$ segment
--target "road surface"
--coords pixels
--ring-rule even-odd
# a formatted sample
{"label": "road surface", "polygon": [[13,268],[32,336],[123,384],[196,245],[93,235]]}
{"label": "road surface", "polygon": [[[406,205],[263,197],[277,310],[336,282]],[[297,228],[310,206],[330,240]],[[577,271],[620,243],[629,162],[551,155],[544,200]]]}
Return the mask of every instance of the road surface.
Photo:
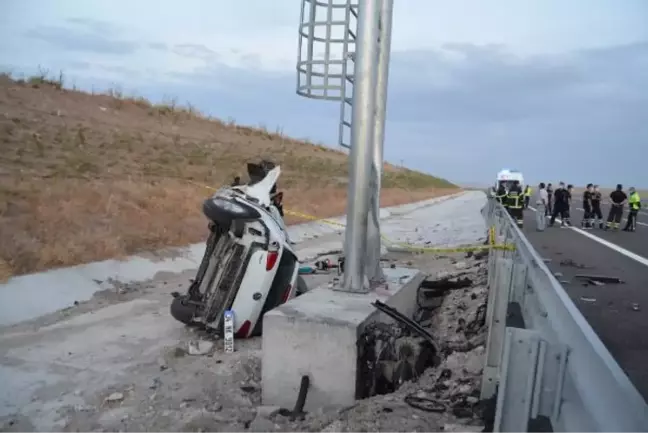
{"label": "road surface", "polygon": [[[644,398],[648,401],[648,225],[648,215],[644,212],[640,216],[636,232],[607,232],[600,230],[581,230],[577,228],[560,228],[559,224],[542,232],[535,231],[535,213],[532,209],[525,211],[525,234],[542,257],[551,260],[547,265],[551,271],[563,273],[558,277],[569,295]],[[625,283],[597,286],[574,277],[578,274],[608,275],[621,278]],[[572,208],[572,223],[579,226],[584,212]],[[603,210],[606,218],[608,209],[607,205]],[[639,311],[632,307],[638,305]]]}

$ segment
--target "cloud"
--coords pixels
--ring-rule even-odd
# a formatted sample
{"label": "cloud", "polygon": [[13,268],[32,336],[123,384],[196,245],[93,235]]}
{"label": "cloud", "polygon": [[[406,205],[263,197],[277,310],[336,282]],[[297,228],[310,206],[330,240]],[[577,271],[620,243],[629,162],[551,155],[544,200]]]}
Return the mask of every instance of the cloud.
{"label": "cloud", "polygon": [[[388,159],[460,181],[489,181],[495,173],[504,166],[521,168],[532,180],[565,179],[577,184],[593,181],[603,184],[640,183],[647,153],[648,123],[644,121],[648,105],[648,41],[624,45],[549,55],[519,55],[498,44],[445,43],[434,48],[415,50],[398,50],[392,53],[385,152]],[[66,71],[71,67],[77,73],[76,82],[100,87],[100,77],[110,77],[105,86],[121,83],[122,87],[154,99],[175,96],[217,116],[255,125],[280,126],[287,133],[335,145],[340,103],[306,100],[295,94],[294,60],[278,62],[280,67],[268,69],[268,53],[263,55],[222,42],[187,43],[138,39],[105,22],[83,19],[72,19],[69,27],[40,26],[30,31],[30,37],[48,41],[62,51],[84,51],[96,54],[90,67],[82,62],[66,60],[45,67]],[[603,171],[594,167],[603,166],[604,156],[621,146],[636,157]]]}
{"label": "cloud", "polygon": [[44,41],[56,47],[64,50],[117,55],[123,55],[132,54],[139,48],[139,44],[133,41],[113,39],[109,30],[108,33],[104,32],[112,28],[101,22],[84,20],[78,23],[84,23],[84,28],[56,26],[52,26],[46,25],[33,28],[26,31],[24,35],[30,38]]}

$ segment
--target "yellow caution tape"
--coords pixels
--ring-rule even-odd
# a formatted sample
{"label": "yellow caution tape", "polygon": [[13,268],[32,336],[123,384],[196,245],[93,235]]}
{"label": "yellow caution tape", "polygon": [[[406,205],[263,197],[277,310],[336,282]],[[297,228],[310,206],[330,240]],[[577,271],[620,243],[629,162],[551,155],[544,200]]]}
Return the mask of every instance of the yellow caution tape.
{"label": "yellow caution tape", "polygon": [[[510,244],[495,244],[495,228],[490,226],[488,239],[489,245],[477,245],[451,248],[429,247],[418,246],[412,244],[394,241],[381,234],[381,238],[388,243],[392,245],[397,246],[412,252],[431,253],[443,254],[444,253],[453,253],[472,252],[488,250],[506,250],[511,251],[515,250],[515,246]],[[290,215],[307,220],[315,221],[331,225],[336,227],[345,228],[346,225],[330,219],[325,219],[295,211],[284,209],[284,213]],[[188,180],[189,183],[212,190],[217,190],[217,189]]]}

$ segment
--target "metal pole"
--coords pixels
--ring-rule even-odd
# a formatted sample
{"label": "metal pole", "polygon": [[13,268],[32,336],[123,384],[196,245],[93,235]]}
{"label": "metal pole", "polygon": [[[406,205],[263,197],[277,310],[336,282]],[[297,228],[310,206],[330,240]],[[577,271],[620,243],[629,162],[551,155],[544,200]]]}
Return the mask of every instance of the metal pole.
{"label": "metal pole", "polygon": [[369,288],[365,283],[365,266],[367,243],[367,226],[370,207],[370,183],[372,166],[376,75],[376,66],[378,43],[378,14],[381,0],[364,0],[358,3],[358,26],[355,55],[351,142],[349,169],[350,180],[348,191],[347,220],[345,235],[345,267],[343,284],[342,291],[367,293]]}
{"label": "metal pole", "polygon": [[378,66],[377,75],[373,147],[372,176],[373,180],[371,202],[368,225],[368,239],[366,271],[371,287],[382,283],[386,280],[380,262],[381,252],[380,209],[380,201],[381,181],[383,165],[384,138],[386,113],[391,41],[393,6],[393,0],[381,0],[380,16]]}

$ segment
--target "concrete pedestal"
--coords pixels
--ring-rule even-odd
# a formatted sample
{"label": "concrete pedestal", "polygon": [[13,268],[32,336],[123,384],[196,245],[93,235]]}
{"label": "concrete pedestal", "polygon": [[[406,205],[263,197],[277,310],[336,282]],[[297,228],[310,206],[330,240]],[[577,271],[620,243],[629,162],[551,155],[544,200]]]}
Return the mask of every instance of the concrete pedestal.
{"label": "concrete pedestal", "polygon": [[292,409],[296,401],[302,375],[309,375],[310,383],[305,409],[312,410],[319,408],[343,407],[353,404],[356,396],[357,368],[358,359],[357,342],[364,325],[377,320],[385,321],[392,320],[369,304],[377,299],[411,317],[415,313],[417,290],[426,275],[417,270],[402,268],[385,268],[384,272],[388,282],[388,288],[366,294],[354,294],[331,290],[328,286],[314,289],[265,314],[264,318],[262,342],[262,397],[264,405],[272,405]]}

